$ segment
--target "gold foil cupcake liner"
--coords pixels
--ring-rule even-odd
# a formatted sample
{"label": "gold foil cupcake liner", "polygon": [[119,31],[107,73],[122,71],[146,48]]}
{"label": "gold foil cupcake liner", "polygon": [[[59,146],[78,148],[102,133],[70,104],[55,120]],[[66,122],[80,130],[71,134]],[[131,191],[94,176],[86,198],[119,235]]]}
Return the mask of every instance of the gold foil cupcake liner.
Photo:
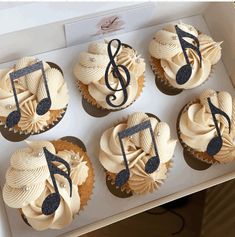
{"label": "gold foil cupcake liner", "polygon": [[199,100],[195,100],[188,103],[183,107],[178,116],[177,121],[176,127],[177,131],[178,138],[183,148],[184,149],[188,152],[194,157],[197,159],[198,159],[209,164],[219,164],[220,162],[216,160],[211,156],[208,155],[207,152],[201,152],[197,151],[194,149],[190,147],[185,143],[184,142],[181,138],[181,134],[179,126],[180,119],[182,114],[187,111],[190,106],[194,104],[199,102]]}

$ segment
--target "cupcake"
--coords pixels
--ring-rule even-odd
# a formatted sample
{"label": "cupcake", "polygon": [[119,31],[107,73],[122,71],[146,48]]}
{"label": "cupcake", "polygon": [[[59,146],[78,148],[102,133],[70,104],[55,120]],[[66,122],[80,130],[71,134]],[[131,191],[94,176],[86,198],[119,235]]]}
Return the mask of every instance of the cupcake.
{"label": "cupcake", "polygon": [[172,95],[180,93],[183,89],[192,89],[199,86],[207,80],[212,70],[212,68],[221,58],[221,42],[217,43],[211,37],[200,32],[190,25],[181,23],[176,25],[172,24],[167,25],[161,30],[157,32],[149,44],[150,62],[153,71],[156,77],[156,83],[159,89],[166,94]]}
{"label": "cupcake", "polygon": [[177,129],[179,139],[184,149],[192,156],[203,161],[211,164],[216,163],[228,163],[235,160],[235,98],[225,91],[217,92],[211,89],[208,89],[201,94],[197,99],[188,103],[181,111],[178,118]]}
{"label": "cupcake", "polygon": [[[145,113],[138,112],[131,115],[125,120],[106,130],[102,135],[100,141],[100,145],[99,160],[106,172],[106,179],[110,180],[112,185],[121,192],[124,192],[134,194],[144,194],[151,193],[158,189],[160,185],[164,182],[167,177],[167,173],[171,165],[171,159],[173,155],[176,144],[176,140],[171,138],[169,126],[164,122],[160,122],[157,118]],[[153,157],[158,157],[157,166],[152,171],[147,170],[146,166]],[[120,174],[127,170],[128,168],[129,176],[121,186],[119,185],[120,181],[116,178],[120,178]],[[136,133],[130,136],[123,137],[122,142],[120,140],[120,134],[124,132],[130,131],[130,129]],[[151,129],[149,129],[145,129],[145,122],[149,122]],[[124,153],[125,154],[126,159],[127,168],[125,164]],[[137,133],[137,126],[141,127]],[[153,132],[151,137],[151,130]],[[122,150],[122,145],[124,152]]]}
{"label": "cupcake", "polygon": [[134,49],[128,45],[122,43],[117,38],[108,42],[96,42],[89,44],[87,52],[82,52],[77,63],[74,68],[74,74],[77,79],[78,85],[84,99],[91,105],[97,107],[95,108],[110,110],[110,111],[123,109],[132,104],[140,95],[143,89],[144,81],[145,64],[144,59],[140,57]]}
{"label": "cupcake", "polygon": [[[10,166],[6,173],[6,182],[3,189],[3,197],[4,201],[9,207],[18,209],[26,223],[36,230],[40,231],[48,229],[61,229],[71,224],[76,214],[85,207],[92,193],[94,179],[94,175],[92,165],[86,153],[77,144],[62,140],[58,140],[50,142],[46,141],[32,142],[27,142],[27,147],[16,151],[12,156],[10,162]],[[45,212],[45,207],[55,207],[56,197],[60,200],[57,207],[51,213]],[[47,153],[58,158],[49,163]],[[53,203],[48,203],[51,205],[46,205],[45,200],[53,196]],[[54,168],[50,170],[49,165],[53,164]],[[60,170],[59,174],[55,170]],[[53,177],[56,184],[53,183]],[[54,176],[50,174],[54,172]],[[58,195],[54,197],[56,192]]]}
{"label": "cupcake", "polygon": [[[12,68],[0,70],[0,118],[1,124],[5,126],[5,128],[12,131],[17,134],[27,134],[29,135],[38,134],[48,130],[57,124],[62,119],[67,107],[69,98],[67,85],[66,84],[61,69],[55,64],[47,62],[39,62],[36,58],[30,57],[26,57],[19,60]],[[30,66],[34,67],[41,64],[44,69],[45,74],[43,74],[43,70],[36,70],[33,72],[20,77],[12,82],[10,78],[15,72],[19,72],[23,69]],[[18,120],[12,115],[19,112]],[[40,106],[40,102],[44,101],[47,100],[47,103]],[[19,107],[17,112],[17,106],[16,97],[18,101]],[[45,87],[47,82],[48,89]],[[14,88],[16,93],[14,96]],[[45,106],[47,107],[45,111]]]}

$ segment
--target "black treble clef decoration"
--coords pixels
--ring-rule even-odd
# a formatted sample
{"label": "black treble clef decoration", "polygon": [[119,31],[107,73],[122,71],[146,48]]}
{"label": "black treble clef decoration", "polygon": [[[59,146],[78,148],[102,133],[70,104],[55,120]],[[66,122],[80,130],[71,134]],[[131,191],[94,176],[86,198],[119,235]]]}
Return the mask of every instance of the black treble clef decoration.
{"label": "black treble clef decoration", "polygon": [[229,127],[229,134],[231,130],[231,122],[229,117],[226,113],[215,106],[212,103],[210,98],[207,98],[208,102],[211,112],[214,124],[216,129],[217,135],[216,137],[212,138],[207,147],[207,153],[211,156],[213,156],[217,154],[220,150],[223,144],[223,141],[221,133],[219,128],[218,123],[216,119],[216,114],[220,114],[220,115],[224,116],[228,123]]}
{"label": "black treble clef decoration", "polygon": [[[106,101],[110,107],[119,107],[123,105],[127,102],[128,98],[127,87],[129,86],[130,82],[130,74],[128,69],[123,65],[117,65],[114,59],[115,59],[121,48],[122,44],[120,40],[118,39],[112,39],[108,44],[107,51],[108,49],[108,54],[110,61],[108,64],[106,69],[104,79],[105,77],[105,83],[109,90],[115,92],[119,91],[123,91],[123,100],[120,104],[116,105],[111,102],[115,101],[117,97],[116,96],[115,94],[110,94],[106,96]],[[114,77],[118,79],[121,85],[121,88],[119,89],[114,88],[110,85],[109,80],[109,75],[110,67],[112,66],[111,70]],[[112,47],[111,46],[114,41],[118,42],[117,43],[117,47],[116,50],[113,55],[112,51]],[[120,71],[120,69],[122,69],[126,76],[126,78],[123,77]]]}
{"label": "black treble clef decoration", "polygon": [[[182,30],[176,25],[175,27],[181,46],[184,56],[184,57],[186,61],[186,65],[183,65],[178,71],[176,75],[176,82],[180,85],[182,85],[186,83],[190,78],[192,73],[192,69],[191,65],[189,61],[189,58],[187,54],[186,49],[190,48],[191,49],[195,51],[199,57],[200,61],[200,68],[202,63],[202,58],[200,50],[200,44],[198,38],[191,34]],[[183,39],[184,37],[193,39],[196,44],[196,46]]]}

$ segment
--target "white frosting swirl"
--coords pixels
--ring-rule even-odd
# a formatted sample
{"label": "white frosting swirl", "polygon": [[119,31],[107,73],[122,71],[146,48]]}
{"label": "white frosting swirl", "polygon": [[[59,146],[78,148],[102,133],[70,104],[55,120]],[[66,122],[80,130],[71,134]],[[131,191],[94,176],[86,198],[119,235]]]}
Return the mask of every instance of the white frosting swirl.
{"label": "white frosting swirl", "polygon": [[[52,102],[50,110],[59,110],[65,108],[68,103],[69,98],[68,95],[68,89],[63,77],[63,76],[59,70],[54,68],[51,68],[45,71],[45,73],[50,93],[51,100]],[[37,93],[37,97],[38,101],[40,101],[47,96],[45,88],[44,81],[41,79],[39,83]]]}
{"label": "white frosting swirl", "polygon": [[[102,135],[100,142],[100,152],[99,159],[101,163],[104,167],[107,170],[113,173],[117,173],[123,169],[125,168],[119,140],[118,137],[118,132],[125,130],[127,127],[127,125],[122,123],[112,128],[111,128],[105,131]],[[138,159],[145,155],[141,149],[139,149],[133,144],[129,138],[124,138],[123,141],[125,151],[127,159],[129,163],[130,168],[136,163]]]}
{"label": "white frosting swirl", "polygon": [[[0,116],[7,117],[10,113],[16,109],[14,96],[13,92],[9,75],[12,71],[13,73],[13,69],[3,69],[5,70],[0,70]],[[24,88],[16,81],[15,85],[18,99],[20,107],[22,105],[24,101],[28,99],[31,95],[29,91],[24,91]]]}
{"label": "white frosting swirl", "polygon": [[[25,117],[23,117],[21,123],[27,123],[26,130],[29,126],[33,129],[27,131],[31,133],[37,133],[42,130],[42,121],[44,121],[43,126],[47,126],[44,115],[40,119],[38,118],[35,122],[35,111],[32,113],[32,104],[38,104],[42,99],[47,97],[46,91],[44,83],[43,76],[41,70],[39,70],[18,79],[14,82],[16,89],[17,97],[19,101],[20,109],[25,109],[25,107],[29,107],[29,105],[25,105],[25,102],[32,101],[28,103],[31,104],[30,108],[31,112],[27,114],[27,122]],[[31,65],[37,62],[36,58],[30,57],[26,57],[19,60],[16,64],[13,69],[0,70],[0,116],[7,117],[12,111],[16,110],[15,100],[10,80],[9,74],[20,69]],[[68,90],[64,80],[63,76],[59,70],[50,67],[47,63],[43,62],[43,64],[50,94],[52,104],[50,110],[59,110],[63,109],[67,106],[68,102]],[[35,124],[30,124],[33,120]],[[23,113],[25,114],[25,110]]]}
{"label": "white frosting swirl", "polygon": [[21,108],[21,118],[18,124],[22,131],[26,131],[28,133],[34,133],[37,131],[43,131],[46,126],[47,126],[47,122],[50,118],[50,113],[49,111],[45,114],[41,116],[36,113],[37,104],[36,100],[29,100],[23,104]]}
{"label": "white frosting swirl", "polygon": [[[3,197],[6,204],[13,208],[20,208],[30,225],[36,230],[55,229],[61,229],[70,224],[80,209],[80,198],[78,190],[78,186],[84,184],[88,176],[88,171],[89,169],[82,157],[73,151],[60,151],[57,155],[66,161],[71,166],[72,194],[71,198],[69,184],[64,177],[56,174],[55,177],[61,200],[58,209],[52,214],[47,216],[42,213],[42,206],[43,202],[48,195],[55,192],[51,179],[43,149],[45,146],[50,153],[56,154],[55,148],[52,143],[44,141],[39,142],[27,142],[29,147],[18,150],[11,156],[11,165],[6,174],[6,183],[3,189]],[[60,163],[55,162],[54,164],[66,172],[66,168]]]}
{"label": "white frosting swirl", "polygon": [[66,187],[61,187],[57,181],[58,188],[60,195],[61,199],[60,204],[58,208],[55,213],[49,216],[42,214],[41,208],[44,200],[49,194],[54,193],[54,189],[53,185],[48,182],[46,184],[43,191],[39,197],[39,198],[32,202],[28,205],[22,207],[22,212],[26,217],[29,224],[35,229],[39,231],[45,230],[50,228],[53,229],[61,229],[69,225],[73,221],[74,217],[78,212],[80,208],[80,197],[78,192],[78,188],[76,185],[72,185],[72,197],[70,197],[70,190],[65,180]]}
{"label": "white frosting swirl", "polygon": [[6,174],[6,183],[3,189],[3,198],[7,205],[13,208],[21,208],[26,205],[35,200],[40,196],[45,187],[45,183],[49,176],[49,172],[45,156],[42,151],[42,147],[46,147],[50,152],[56,152],[52,144],[48,142],[39,142],[37,143],[29,143],[29,147],[17,151],[12,155],[11,160],[11,165]]}
{"label": "white frosting swirl", "polygon": [[[75,65],[74,72],[75,76],[84,84],[88,85],[92,83],[97,82],[104,76],[106,68],[110,60],[108,56],[107,47],[107,43],[98,42],[96,43],[91,43],[88,47],[88,52],[82,52],[79,56],[79,60],[77,64]],[[116,50],[114,49],[116,48],[112,47],[112,51]]]}
{"label": "white frosting swirl", "polygon": [[[150,42],[149,47],[149,51],[151,55],[152,56],[159,59],[164,59],[168,60],[175,56],[176,55],[182,52],[182,49],[176,33],[175,26],[172,24],[168,24],[170,25],[167,25],[161,30],[155,33],[153,40]],[[186,24],[180,23],[182,24],[178,24],[178,25],[182,30],[191,34],[195,36],[195,37],[199,37],[196,29],[192,26]],[[188,42],[192,43],[192,39],[189,39]]]}
{"label": "white frosting swirl", "polygon": [[[89,169],[86,161],[83,161],[83,157],[82,157],[77,153],[73,152],[75,151],[71,151],[63,150],[65,151],[60,151],[58,152],[58,156],[62,158],[67,162],[69,163],[72,168],[71,169],[71,178],[73,183],[79,186],[83,184],[86,180],[88,176],[88,173]],[[58,167],[62,168],[61,166]]]}
{"label": "white frosting swirl", "polygon": [[137,78],[141,76],[142,76],[145,71],[145,64],[144,59],[140,57],[134,49],[127,47],[122,47],[122,51],[117,56],[117,64],[119,65],[123,65],[127,67],[129,71],[131,71]]}
{"label": "white frosting swirl", "polygon": [[[122,123],[105,131],[101,137],[100,144],[100,150],[99,159],[104,168],[108,171],[112,173],[117,173],[125,168],[119,140],[118,137],[118,132],[119,132],[148,120],[150,120],[155,135],[155,139],[160,160],[160,168],[165,166],[161,166],[167,163],[172,158],[176,143],[176,140],[170,139],[170,131],[169,127],[166,123],[162,122],[158,122],[156,118],[149,117],[147,114],[141,113],[135,113],[130,115],[126,123]],[[149,130],[147,129],[135,134],[131,137],[123,139],[123,143],[125,152],[128,162],[132,178],[132,171],[136,174],[135,178],[131,179],[128,182],[131,180],[131,187],[137,187],[139,182],[146,183],[147,187],[149,187],[149,175],[145,171],[140,169],[142,165],[141,161],[144,162],[146,157],[149,158],[155,155],[153,144]],[[165,179],[165,172],[159,171],[155,171],[151,177],[158,177],[157,179]],[[136,177],[143,173],[144,171],[146,179],[141,178],[140,177],[141,181]],[[139,188],[141,189],[136,191],[136,193],[145,193],[146,189]],[[152,185],[151,183],[150,187],[157,187],[157,185]],[[161,178],[159,178],[159,174],[162,174]],[[135,192],[135,188],[131,191]],[[152,189],[147,189],[151,192]],[[132,183],[136,181],[138,183]]]}
{"label": "white frosting swirl", "polygon": [[[170,129],[167,123],[163,122],[158,122],[156,118],[150,117],[146,114],[139,112],[141,113],[135,113],[130,116],[129,117],[127,123],[127,127],[131,127],[141,123],[147,120],[150,120],[152,128],[154,132],[158,153],[160,160],[161,163],[165,163],[167,162],[172,158],[177,140],[173,139],[171,139],[170,134]],[[155,154],[153,143],[150,134],[149,130],[146,129],[134,135],[133,136],[133,142],[137,147],[141,147],[141,149],[143,149],[145,153],[154,156]]]}
{"label": "white frosting swirl", "polygon": [[[211,113],[207,98],[210,98],[213,105],[226,113],[229,117],[232,124],[230,134],[227,120],[221,115],[216,115],[217,120],[220,131],[224,141],[221,151],[213,157],[219,161],[228,160],[234,158],[232,150],[235,149],[235,145],[232,141],[235,133],[235,128],[233,125],[235,120],[234,111],[233,98],[229,93],[224,91],[217,93],[213,90],[210,89],[203,92],[200,96],[200,100],[196,103],[192,103],[182,114],[179,122],[180,136],[184,143],[185,143],[190,147],[200,152],[206,152],[208,144],[217,134],[214,122]],[[226,157],[222,156],[226,153]]]}
{"label": "white frosting swirl", "polygon": [[198,37],[198,39],[200,43],[200,50],[203,57],[209,59],[212,65],[217,64],[221,57],[221,51],[222,49],[220,45],[223,43],[221,42],[215,42],[211,37],[204,34],[199,34]]}
{"label": "white frosting swirl", "polygon": [[[103,77],[102,79],[95,83],[91,83],[88,87],[88,91],[101,107],[108,109],[113,109],[113,107],[107,104],[106,99],[107,96],[111,94],[105,83],[105,81]],[[128,87],[127,88],[127,92],[128,96],[127,100],[123,106],[119,106],[118,108],[124,108],[133,103],[136,98],[137,98],[138,88],[138,81],[135,79],[133,79],[133,75],[134,74],[130,73],[130,83]],[[116,98],[115,99],[112,103],[113,104],[117,105],[117,106],[121,104],[123,100],[123,91],[119,89],[122,89],[120,81],[115,78],[111,73],[109,76],[109,83],[112,88],[116,90],[120,90],[121,91],[116,91],[114,94]]]}
{"label": "white frosting swirl", "polygon": [[222,138],[223,138],[223,145],[220,151],[214,157],[215,159],[221,163],[227,163],[233,161],[235,158],[235,137],[232,133],[230,134],[226,134],[228,133],[224,134]]}
{"label": "white frosting swirl", "polygon": [[136,164],[132,169],[131,172],[132,174],[128,182],[130,189],[134,191],[134,193],[139,194],[145,194],[154,192],[158,187],[167,177],[166,172],[167,174],[167,169],[166,164],[161,164],[158,170],[158,171],[149,174],[145,172],[145,165],[150,157],[143,157],[143,159],[139,160]]}
{"label": "white frosting swirl", "polygon": [[[80,55],[79,60],[74,69],[74,73],[77,79],[83,83],[83,84],[88,85],[88,90],[90,94],[97,102],[101,107],[108,109],[113,109],[113,107],[108,105],[106,101],[107,95],[112,94],[112,91],[109,90],[105,83],[104,77],[107,66],[110,61],[107,50],[107,46],[108,46],[106,42],[99,42],[95,43],[91,43],[88,48],[88,52],[82,52]],[[118,54],[114,59],[118,65],[123,65],[127,67],[130,73],[130,83],[127,89],[128,99],[124,105],[117,108],[121,109],[129,105],[137,98],[138,86],[138,81],[139,77],[143,75],[145,70],[145,64],[143,59],[138,56],[135,50],[122,46]],[[119,80],[113,76],[110,67],[109,78],[109,83],[113,89],[121,89],[121,85]],[[120,105],[123,100],[123,91],[115,91],[114,94],[116,97],[115,101],[116,105]],[[124,79],[126,79],[126,76],[122,70],[121,71]],[[116,51],[115,47],[112,46],[112,52]]]}
{"label": "white frosting swirl", "polygon": [[[18,83],[26,89],[24,90],[29,90],[31,94],[35,95],[37,92],[38,86],[40,82],[42,76],[42,72],[39,70],[36,71],[18,79]],[[21,59],[15,64],[14,71],[16,71],[28,66],[35,64],[37,61],[37,59],[33,57],[25,57]],[[50,67],[50,66],[45,62],[43,62],[44,69],[45,71],[51,68]]]}
{"label": "white frosting swirl", "polygon": [[[189,89],[195,88],[204,82],[208,77],[211,71],[211,66],[218,62],[221,57],[221,50],[220,43],[214,42],[212,38],[206,35],[202,34],[198,34],[197,30],[192,26],[184,24],[177,24],[180,29],[193,35],[197,37],[199,41],[200,46],[200,50],[202,57],[202,63],[200,66],[200,59],[196,52],[191,49],[187,49],[187,53],[190,63],[192,67],[192,74],[189,80],[183,85],[179,85],[176,81],[176,75],[178,71],[182,66],[186,64],[183,52],[177,35],[173,23],[165,27],[161,30],[156,33],[153,39],[150,43],[149,48],[149,52],[152,57],[156,58],[161,60],[161,65],[164,71],[164,75],[171,85],[176,88]],[[193,40],[190,38],[185,38],[189,43],[193,44]]]}

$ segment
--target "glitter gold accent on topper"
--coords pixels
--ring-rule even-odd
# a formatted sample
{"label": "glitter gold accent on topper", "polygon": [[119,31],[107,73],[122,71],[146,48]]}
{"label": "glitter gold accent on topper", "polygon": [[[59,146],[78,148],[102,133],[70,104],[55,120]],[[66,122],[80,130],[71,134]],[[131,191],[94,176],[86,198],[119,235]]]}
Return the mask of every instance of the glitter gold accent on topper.
{"label": "glitter gold accent on topper", "polygon": [[[192,72],[192,67],[190,63],[189,58],[186,51],[188,48],[193,50],[196,51],[196,52],[200,59],[200,68],[202,63],[202,58],[200,50],[200,45],[199,41],[197,37],[189,33],[184,31],[181,29],[176,25],[175,27],[181,46],[184,55],[185,61],[186,59],[186,64],[181,67],[178,71],[176,75],[176,81],[179,85],[183,85],[184,84],[190,79]],[[196,46],[190,43],[184,39],[182,38],[189,38],[193,39],[196,45]]]}
{"label": "glitter gold accent on topper", "polygon": [[[122,106],[127,102],[128,98],[127,87],[129,86],[130,82],[130,73],[128,69],[123,65],[117,65],[114,59],[118,54],[121,48],[122,44],[120,40],[118,39],[114,39],[109,42],[107,47],[108,55],[110,60],[105,71],[105,75],[104,77],[106,86],[110,91],[115,92],[122,91],[123,93],[123,100],[120,104],[116,104],[112,103],[117,99],[116,94],[112,93],[108,95],[107,94],[106,101],[110,107],[118,107]],[[114,88],[110,85],[109,78],[109,73],[111,67],[111,73],[113,74],[114,78],[116,78],[119,80],[121,87],[120,89],[116,88]],[[117,42],[117,46],[116,50],[113,55],[112,50],[112,43],[116,41]],[[126,78],[122,77],[124,72]]]}
{"label": "glitter gold accent on topper", "polygon": [[[42,213],[45,215],[50,215],[54,213],[57,209],[59,207],[61,198],[55,178],[55,174],[58,174],[64,177],[68,180],[70,188],[70,198],[72,195],[72,181],[70,177],[70,172],[71,170],[69,165],[66,161],[59,157],[51,153],[44,147],[43,149],[46,159],[51,178],[55,192],[51,194],[49,194],[43,202],[42,207]],[[67,171],[67,173],[58,168],[55,164],[51,163],[53,162],[57,162],[61,163],[66,167]]]}
{"label": "glitter gold accent on topper", "polygon": [[18,70],[9,74],[13,91],[15,101],[16,105],[16,110],[12,111],[8,116],[6,120],[6,127],[11,128],[18,124],[21,118],[21,113],[18,99],[14,82],[15,80],[34,72],[40,70],[42,71],[42,75],[44,82],[46,93],[46,98],[44,98],[40,101],[39,102],[36,109],[36,113],[41,116],[48,112],[51,106],[51,100],[45,72],[42,61],[36,63],[26,67]]}
{"label": "glitter gold accent on topper", "polygon": [[223,141],[221,133],[219,128],[218,123],[216,119],[216,114],[219,114],[223,116],[227,121],[229,125],[229,134],[231,131],[231,122],[229,117],[226,113],[215,106],[212,103],[210,98],[207,98],[210,109],[215,127],[216,128],[217,136],[216,136],[213,138],[212,138],[207,147],[207,153],[212,156],[216,155],[221,149],[223,144]]}
{"label": "glitter gold accent on topper", "polygon": [[119,140],[123,157],[124,161],[125,169],[121,170],[117,175],[115,181],[116,186],[120,187],[126,183],[129,180],[130,176],[130,172],[128,163],[125,152],[124,146],[122,140],[124,138],[133,136],[134,134],[146,129],[149,129],[151,136],[152,141],[155,154],[155,156],[151,157],[147,162],[145,165],[145,169],[146,173],[150,174],[157,170],[159,166],[160,162],[160,160],[158,154],[157,147],[155,139],[154,134],[150,121],[149,120],[129,128],[123,131],[118,133]]}

